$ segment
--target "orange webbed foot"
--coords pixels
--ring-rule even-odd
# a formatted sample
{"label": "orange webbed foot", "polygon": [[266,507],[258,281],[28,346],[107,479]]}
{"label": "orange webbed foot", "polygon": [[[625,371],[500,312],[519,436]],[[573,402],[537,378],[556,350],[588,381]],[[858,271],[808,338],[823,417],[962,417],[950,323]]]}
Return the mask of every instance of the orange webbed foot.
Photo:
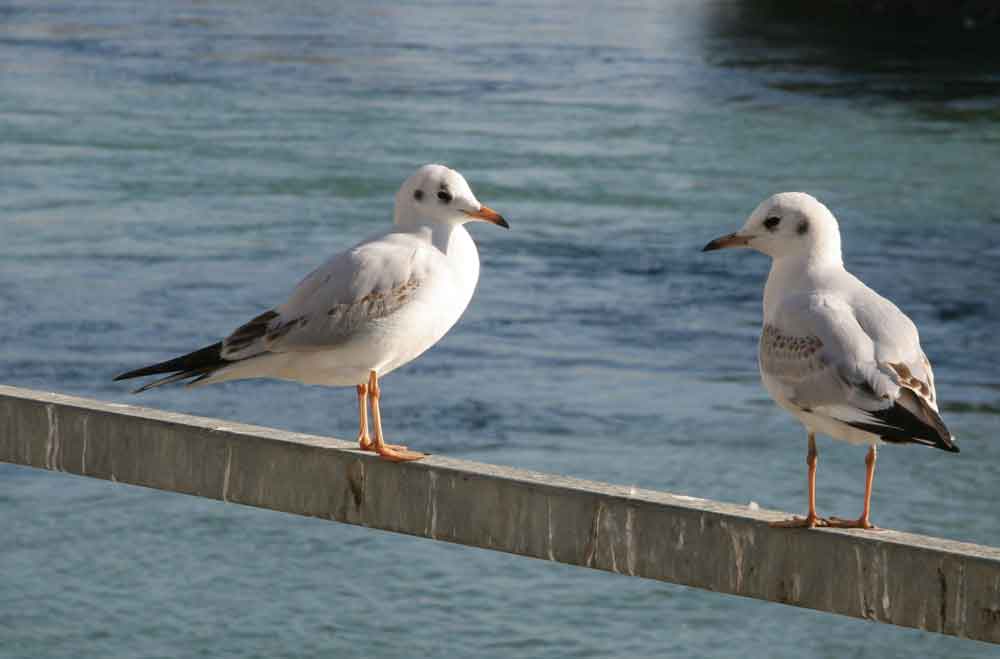
{"label": "orange webbed foot", "polygon": [[831,526],[830,520],[816,515],[809,515],[805,517],[794,517],[790,519],[772,522],[768,525],[771,527],[780,528],[815,528]]}
{"label": "orange webbed foot", "polygon": [[853,528],[871,530],[877,530],[878,528],[870,522],[870,520],[864,517],[856,519],[846,519],[835,517],[831,517],[829,521],[829,526],[835,528]]}
{"label": "orange webbed foot", "polygon": [[403,462],[419,460],[427,456],[426,454],[413,451],[408,451],[405,446],[392,445],[388,444],[384,444],[380,447],[376,447],[375,450],[379,456],[386,460],[393,462]]}

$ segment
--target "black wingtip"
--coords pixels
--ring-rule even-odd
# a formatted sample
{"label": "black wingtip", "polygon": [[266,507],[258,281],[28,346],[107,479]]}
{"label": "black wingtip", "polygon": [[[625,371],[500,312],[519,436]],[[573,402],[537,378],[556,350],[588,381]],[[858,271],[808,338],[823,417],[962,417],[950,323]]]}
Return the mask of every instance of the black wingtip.
{"label": "black wingtip", "polygon": [[[151,375],[179,372],[190,372],[192,376],[204,374],[227,363],[221,357],[222,342],[219,342],[170,360],[118,374],[112,380],[118,381]],[[151,383],[132,392],[139,393],[158,383]]]}
{"label": "black wingtip", "polygon": [[927,444],[928,446],[953,453],[960,453],[960,449],[956,442],[954,437],[949,434],[945,435],[940,435],[930,440]]}
{"label": "black wingtip", "polygon": [[172,369],[168,370],[170,362],[165,362],[125,372],[119,374],[114,377],[112,381],[119,381],[157,374],[170,372],[177,369]]}
{"label": "black wingtip", "polygon": [[907,389],[902,389],[898,400],[888,408],[870,413],[875,422],[852,422],[848,424],[861,430],[875,434],[888,443],[915,443],[953,453],[961,452],[954,437],[945,425],[939,414],[923,400]]}

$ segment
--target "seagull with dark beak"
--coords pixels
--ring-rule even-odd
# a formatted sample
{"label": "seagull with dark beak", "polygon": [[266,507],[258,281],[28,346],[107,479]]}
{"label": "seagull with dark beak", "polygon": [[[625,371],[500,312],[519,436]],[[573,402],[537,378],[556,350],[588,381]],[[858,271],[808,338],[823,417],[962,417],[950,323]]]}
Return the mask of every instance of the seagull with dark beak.
{"label": "seagull with dark beak", "polygon": [[[960,450],[940,416],[931,364],[921,348],[916,326],[890,301],[882,297],[844,268],[838,223],[826,206],[805,193],[780,193],[762,202],[739,231],[711,240],[702,251],[749,247],[773,258],[763,298],[763,327],[759,347],[759,367],[763,384],[773,399],[802,423],[808,434],[808,516],[774,523],[778,526],[808,527],[823,526],[871,528],[870,503],[878,444],[918,444],[956,453]],[[863,511],[858,519],[822,518],[816,512],[815,489],[817,461],[816,432],[868,447]]]}

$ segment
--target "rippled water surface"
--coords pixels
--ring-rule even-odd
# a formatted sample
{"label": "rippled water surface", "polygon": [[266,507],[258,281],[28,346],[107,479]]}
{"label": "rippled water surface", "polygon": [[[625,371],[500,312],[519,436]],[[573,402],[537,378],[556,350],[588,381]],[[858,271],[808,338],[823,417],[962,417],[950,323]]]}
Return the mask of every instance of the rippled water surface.
{"label": "rippled water surface", "polygon": [[[701,254],[706,240],[734,229],[765,195],[784,189],[806,190],[825,200],[842,221],[848,266],[914,317],[935,367],[944,416],[961,440],[962,454],[892,446],[881,452],[873,505],[879,525],[999,545],[1000,448],[995,439],[1000,410],[997,290],[1000,280],[1000,80],[979,39],[777,16],[752,2],[523,3],[380,3],[14,2],[0,9],[0,382],[342,437],[355,432],[353,392],[262,381],[150,392],[137,401],[111,375],[212,341],[280,300],[302,275],[333,252],[386,225],[397,185],[422,162],[442,161],[464,172],[481,199],[511,219],[511,232],[473,226],[484,264],[478,292],[465,317],[436,348],[383,381],[387,430],[394,437],[435,453],[787,510],[804,508],[804,432],[768,400],[757,380],[756,346],[766,259],[749,253]],[[247,657],[570,656],[893,657],[997,655],[989,646],[688,589],[120,485],[0,465],[0,657]],[[863,490],[864,450],[822,439],[819,502],[827,514],[857,515]]]}

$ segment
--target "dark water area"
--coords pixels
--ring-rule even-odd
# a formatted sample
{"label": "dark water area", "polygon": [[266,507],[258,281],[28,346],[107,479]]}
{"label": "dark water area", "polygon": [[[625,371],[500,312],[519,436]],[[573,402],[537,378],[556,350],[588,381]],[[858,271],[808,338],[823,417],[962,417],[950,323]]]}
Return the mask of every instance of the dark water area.
{"label": "dark water area", "polygon": [[[764,2],[491,3],[131,3],[98,0],[84,3],[7,3],[0,17],[0,382],[313,433],[352,437],[356,425],[353,391],[262,381],[129,395],[114,373],[204,345],[281,300],[302,276],[332,253],[387,225],[397,186],[422,162],[445,162],[464,173],[481,200],[511,219],[510,233],[474,226],[483,264],[479,289],[466,315],[437,347],[383,381],[383,411],[390,440],[446,455],[791,511],[803,510],[805,435],[797,423],[771,403],[758,380],[756,356],[766,258],[750,253],[701,254],[705,241],[737,228],[761,199],[781,190],[805,190],[825,201],[841,221],[848,267],[913,317],[935,369],[942,412],[962,444],[959,456],[912,447],[886,447],[876,473],[873,515],[881,526],[994,545],[999,544],[1000,396],[997,289],[1000,284],[1000,43],[989,31],[795,12]],[[0,657],[317,656],[623,656],[882,657],[998,655],[985,645],[676,587],[124,486],[0,465]],[[826,514],[857,515],[863,494],[864,450],[820,439],[819,506]]]}

